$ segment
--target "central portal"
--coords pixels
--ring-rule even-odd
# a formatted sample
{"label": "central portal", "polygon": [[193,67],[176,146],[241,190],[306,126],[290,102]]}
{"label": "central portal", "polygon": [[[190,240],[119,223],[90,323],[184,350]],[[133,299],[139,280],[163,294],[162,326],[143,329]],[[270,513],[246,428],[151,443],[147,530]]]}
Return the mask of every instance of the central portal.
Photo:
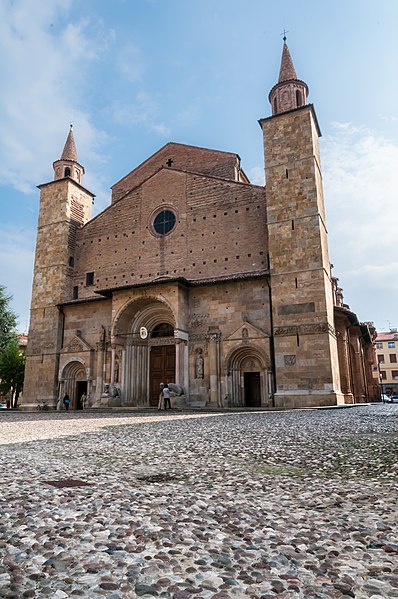
{"label": "central portal", "polygon": [[175,382],[175,357],[176,353],[174,343],[173,345],[153,346],[150,351],[150,397],[149,406],[158,406],[160,383],[171,383]]}

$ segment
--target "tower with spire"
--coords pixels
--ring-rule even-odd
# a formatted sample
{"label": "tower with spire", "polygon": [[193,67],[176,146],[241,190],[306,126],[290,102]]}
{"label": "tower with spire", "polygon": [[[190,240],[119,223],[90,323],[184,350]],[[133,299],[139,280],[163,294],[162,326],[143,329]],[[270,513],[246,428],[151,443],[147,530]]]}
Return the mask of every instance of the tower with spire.
{"label": "tower with spire", "polygon": [[38,403],[45,401],[51,406],[55,406],[57,395],[57,379],[59,356],[63,333],[63,317],[60,304],[73,298],[73,278],[75,262],[75,246],[76,230],[86,224],[91,217],[92,206],[94,195],[81,185],[84,168],[78,161],[73,132],[71,127],[60,159],[54,162],[54,180],[39,186],[40,192],[40,205],[37,234],[32,292],[29,333],[27,351],[24,390],[24,406],[28,409],[35,408]]}
{"label": "tower with spire", "polygon": [[78,163],[76,147],[73,132],[73,126],[71,123],[70,128],[65,144],[61,157],[61,158],[53,163],[54,175],[54,180],[62,179],[68,176],[80,184],[82,183],[82,178],[85,172],[83,166]]}
{"label": "tower with spire", "polygon": [[307,103],[308,87],[306,83],[298,78],[293,63],[286,41],[286,36],[284,39],[281,63],[278,82],[271,90],[269,94],[269,99],[272,109],[272,114],[275,115],[301,107]]}
{"label": "tower with spire", "polygon": [[275,366],[275,405],[289,407],[312,405],[331,405],[345,402],[340,390],[337,344],[334,324],[331,270],[329,258],[318,138],[321,134],[313,105],[307,103],[308,85],[298,78],[285,38],[284,39],[278,83],[270,90],[269,99],[272,109],[272,116],[259,121],[263,131],[270,275]]}

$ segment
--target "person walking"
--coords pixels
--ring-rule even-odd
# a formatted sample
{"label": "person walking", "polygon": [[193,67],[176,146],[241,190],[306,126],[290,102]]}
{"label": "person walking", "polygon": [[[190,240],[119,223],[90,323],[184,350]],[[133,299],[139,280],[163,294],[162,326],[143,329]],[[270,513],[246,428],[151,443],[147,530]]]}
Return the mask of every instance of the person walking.
{"label": "person walking", "polygon": [[70,398],[68,394],[65,394],[64,398],[63,399],[63,404],[65,408],[66,411],[70,410],[69,409],[70,402]]}
{"label": "person walking", "polygon": [[168,386],[168,384],[165,384],[162,392],[164,403],[164,408],[166,411],[168,406],[168,409],[171,409],[170,396],[170,390]]}

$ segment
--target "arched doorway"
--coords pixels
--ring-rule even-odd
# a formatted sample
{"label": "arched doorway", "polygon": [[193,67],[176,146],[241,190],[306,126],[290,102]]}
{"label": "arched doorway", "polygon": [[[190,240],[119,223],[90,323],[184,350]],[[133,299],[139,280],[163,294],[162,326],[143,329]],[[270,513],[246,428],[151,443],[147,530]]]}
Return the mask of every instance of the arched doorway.
{"label": "arched doorway", "polygon": [[167,343],[167,338],[174,338],[174,329],[172,325],[168,323],[160,323],[154,327],[150,334],[150,340],[162,340],[162,345],[150,345],[150,392],[149,405],[154,406],[158,405],[159,389],[161,383],[175,382],[175,368],[176,348],[174,343]]}
{"label": "arched doorway", "polygon": [[268,381],[266,359],[262,352],[255,348],[245,346],[234,351],[230,357],[228,369],[228,387],[231,406],[237,406],[254,408],[267,404],[268,396]]}
{"label": "arched doorway", "polygon": [[62,395],[61,399],[67,393],[71,400],[71,408],[77,410],[82,410],[83,408],[81,398],[83,394],[87,394],[87,380],[85,367],[81,362],[74,360],[65,366],[62,376],[62,389],[61,391]]}
{"label": "arched doorway", "polygon": [[177,340],[174,335],[175,323],[173,313],[167,304],[156,299],[148,298],[143,298],[127,304],[115,321],[112,333],[116,343],[122,345],[124,354],[122,361],[124,367],[121,376],[122,396],[126,398],[125,405],[132,405],[157,406],[160,383],[171,382],[176,382]]}

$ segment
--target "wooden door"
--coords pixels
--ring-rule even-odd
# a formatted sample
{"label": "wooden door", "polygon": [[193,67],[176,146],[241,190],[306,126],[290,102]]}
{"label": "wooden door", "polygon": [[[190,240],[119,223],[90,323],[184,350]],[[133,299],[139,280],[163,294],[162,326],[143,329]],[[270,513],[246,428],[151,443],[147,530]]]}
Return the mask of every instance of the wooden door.
{"label": "wooden door", "polygon": [[150,398],[149,405],[153,406],[157,406],[158,402],[160,383],[175,383],[175,345],[166,345],[164,346],[155,346],[151,348],[150,361]]}
{"label": "wooden door", "polygon": [[244,375],[245,404],[248,407],[261,407],[261,395],[260,376],[260,372],[245,372]]}

